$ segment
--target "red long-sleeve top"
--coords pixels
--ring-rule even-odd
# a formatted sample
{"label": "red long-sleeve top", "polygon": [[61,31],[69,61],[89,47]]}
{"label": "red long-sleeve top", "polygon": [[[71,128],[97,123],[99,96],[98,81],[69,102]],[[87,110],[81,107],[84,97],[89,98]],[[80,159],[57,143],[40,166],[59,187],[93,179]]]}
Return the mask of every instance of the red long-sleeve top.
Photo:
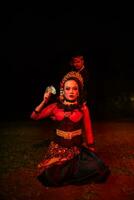
{"label": "red long-sleeve top", "polygon": [[31,118],[35,120],[44,119],[42,118],[50,117],[55,120],[61,122],[66,118],[68,114],[68,119],[73,123],[77,123],[82,120],[85,131],[86,139],[87,144],[91,144],[94,143],[94,138],[92,128],[90,115],[89,110],[87,106],[88,105],[83,104],[80,109],[76,108],[70,111],[67,111],[63,108],[59,107],[57,103],[53,103],[44,108],[41,112],[37,113],[33,111],[31,115]]}

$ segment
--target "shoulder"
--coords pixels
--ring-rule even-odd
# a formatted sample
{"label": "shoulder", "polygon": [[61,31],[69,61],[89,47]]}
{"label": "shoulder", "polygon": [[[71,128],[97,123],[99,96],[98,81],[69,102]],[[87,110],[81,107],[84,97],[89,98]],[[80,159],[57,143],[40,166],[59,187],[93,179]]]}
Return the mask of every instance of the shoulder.
{"label": "shoulder", "polygon": [[81,107],[81,109],[84,113],[84,111],[88,111],[88,107],[86,102],[84,102]]}

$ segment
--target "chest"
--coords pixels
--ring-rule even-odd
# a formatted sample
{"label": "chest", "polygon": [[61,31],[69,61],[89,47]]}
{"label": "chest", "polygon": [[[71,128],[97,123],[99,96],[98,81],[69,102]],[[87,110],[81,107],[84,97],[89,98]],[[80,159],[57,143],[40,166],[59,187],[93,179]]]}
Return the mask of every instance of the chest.
{"label": "chest", "polygon": [[53,111],[53,115],[55,118],[55,120],[61,121],[62,120],[66,118],[67,118],[73,122],[77,122],[81,120],[83,116],[83,114],[80,110],[76,109],[75,109],[72,111],[66,111],[63,109],[55,108]]}

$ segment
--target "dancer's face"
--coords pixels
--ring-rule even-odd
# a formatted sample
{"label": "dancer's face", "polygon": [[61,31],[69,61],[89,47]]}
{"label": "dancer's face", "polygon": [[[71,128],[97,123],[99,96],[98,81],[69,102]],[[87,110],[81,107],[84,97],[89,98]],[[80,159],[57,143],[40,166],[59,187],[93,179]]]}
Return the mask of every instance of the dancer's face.
{"label": "dancer's face", "polygon": [[69,80],[65,82],[64,87],[64,95],[66,100],[73,101],[77,100],[77,99],[79,95],[79,90],[78,83],[74,80]]}

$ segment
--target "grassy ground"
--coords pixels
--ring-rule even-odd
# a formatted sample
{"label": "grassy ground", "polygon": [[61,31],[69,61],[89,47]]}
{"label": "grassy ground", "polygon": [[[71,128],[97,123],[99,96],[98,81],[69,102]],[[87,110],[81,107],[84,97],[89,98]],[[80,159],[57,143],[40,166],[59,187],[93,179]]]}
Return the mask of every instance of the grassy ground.
{"label": "grassy ground", "polygon": [[57,188],[46,188],[40,184],[36,178],[37,174],[37,170],[36,167],[38,163],[42,158],[49,142],[53,137],[53,130],[49,131],[49,127],[53,128],[50,121],[39,122],[31,121],[16,121],[12,122],[2,122],[0,125],[0,133],[1,137],[0,142],[0,159],[1,163],[0,168],[0,200],[47,200],[45,199],[53,200],[57,199],[60,200],[121,200],[130,200],[134,199],[134,128],[134,123],[130,122],[97,122],[93,124],[96,141],[97,152],[109,166],[111,170],[111,175],[105,184],[90,184],[82,186],[69,186]]}

